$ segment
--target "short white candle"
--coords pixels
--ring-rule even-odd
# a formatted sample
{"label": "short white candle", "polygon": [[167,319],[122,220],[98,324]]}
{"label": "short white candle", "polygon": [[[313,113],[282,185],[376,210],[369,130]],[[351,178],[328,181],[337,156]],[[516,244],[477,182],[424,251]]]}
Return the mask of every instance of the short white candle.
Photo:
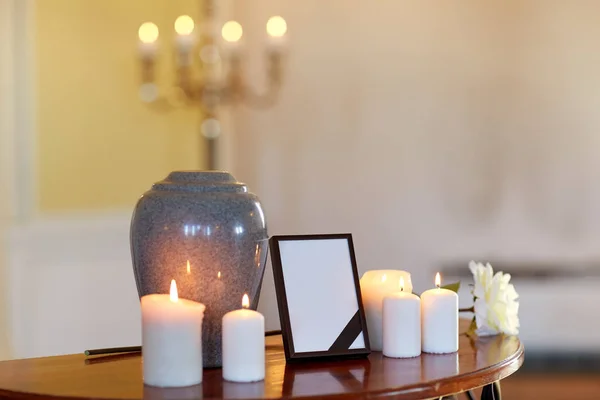
{"label": "short white candle", "polygon": [[410,273],[398,270],[373,270],[365,273],[360,280],[361,294],[366,317],[370,343],[370,347],[372,351],[382,351],[383,347],[383,328],[382,315],[383,299],[385,295],[398,291],[400,278],[402,277],[405,283],[404,292],[408,293],[412,293],[412,286]]}
{"label": "short white candle", "polygon": [[249,310],[249,299],[246,293],[242,300],[242,309],[229,312],[222,318],[222,371],[224,380],[235,382],[252,382],[264,380],[265,375],[265,328],[263,315],[257,311]]}
{"label": "short white candle", "polygon": [[388,357],[403,358],[418,357],[421,353],[421,302],[418,296],[403,291],[404,287],[404,280],[402,276],[400,279],[400,291],[386,295],[383,300],[383,355]]}
{"label": "short white candle", "polygon": [[458,351],[458,295],[451,290],[440,288],[441,280],[439,273],[437,273],[435,283],[437,288],[425,291],[421,296],[422,332],[422,351],[428,353],[450,353]]}
{"label": "short white candle", "polygon": [[202,360],[202,321],[205,308],[204,304],[178,298],[176,282],[172,280],[169,295],[161,294],[154,294],[143,296],[141,300],[142,320],[143,379],[145,384],[160,387],[180,387],[194,385],[202,382],[203,365]]}

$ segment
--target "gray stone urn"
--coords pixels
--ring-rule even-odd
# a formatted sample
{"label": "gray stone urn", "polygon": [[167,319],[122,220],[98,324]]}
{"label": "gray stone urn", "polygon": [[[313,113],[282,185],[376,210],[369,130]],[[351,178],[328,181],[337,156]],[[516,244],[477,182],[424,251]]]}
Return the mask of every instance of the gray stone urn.
{"label": "gray stone urn", "polygon": [[203,348],[204,368],[221,367],[221,319],[226,312],[241,308],[242,297],[246,293],[250,296],[252,310],[257,308],[267,255],[268,239],[265,218],[259,199],[227,172],[217,172],[175,171],[164,180],[156,183],[139,199],[132,217],[130,238],[134,273],[139,296],[155,293],[169,293],[171,279],[176,280],[180,297],[200,302],[206,305],[203,323]]}

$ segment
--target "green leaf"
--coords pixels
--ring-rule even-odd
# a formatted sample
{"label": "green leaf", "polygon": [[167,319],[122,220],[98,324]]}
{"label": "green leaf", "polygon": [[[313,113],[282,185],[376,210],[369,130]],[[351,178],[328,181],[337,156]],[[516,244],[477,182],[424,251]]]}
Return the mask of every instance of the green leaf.
{"label": "green leaf", "polygon": [[460,288],[460,282],[461,281],[457,282],[441,286],[441,288],[447,289],[456,292],[457,294]]}
{"label": "green leaf", "polygon": [[467,336],[472,337],[476,336],[475,331],[476,333],[477,327],[476,319],[474,316],[473,318],[466,333]]}

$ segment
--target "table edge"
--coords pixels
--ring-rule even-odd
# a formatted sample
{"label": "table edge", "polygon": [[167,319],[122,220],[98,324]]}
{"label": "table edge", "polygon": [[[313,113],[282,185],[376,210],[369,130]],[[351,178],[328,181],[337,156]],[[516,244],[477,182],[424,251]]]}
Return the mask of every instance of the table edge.
{"label": "table edge", "polygon": [[[506,378],[514,373],[520,368],[524,361],[524,344],[519,340],[519,346],[515,352],[509,357],[500,362],[479,370],[440,379],[402,387],[375,391],[368,391],[360,394],[371,399],[392,396],[403,396],[403,398],[408,400],[413,399],[434,398],[452,395],[487,385]],[[461,382],[470,379],[478,379],[478,385],[471,385]]]}
{"label": "table edge", "polygon": [[[451,395],[478,388],[506,378],[518,370],[524,361],[524,344],[519,340],[519,345],[516,351],[509,357],[498,363],[491,365],[479,370],[431,381],[401,387],[367,391],[359,393],[352,393],[294,397],[282,395],[275,397],[267,397],[268,400],[291,399],[340,398],[347,399],[373,399],[400,396],[405,400],[441,397]],[[0,399],[22,399],[31,398],[39,400],[45,399],[50,400],[60,399],[79,400],[117,400],[113,398],[94,397],[60,396],[31,392],[9,390],[0,388]],[[477,385],[469,384],[469,380],[477,380]],[[138,400],[134,399],[121,398],[120,400]],[[249,398],[243,400],[263,400]],[[205,398],[209,400],[214,398]]]}

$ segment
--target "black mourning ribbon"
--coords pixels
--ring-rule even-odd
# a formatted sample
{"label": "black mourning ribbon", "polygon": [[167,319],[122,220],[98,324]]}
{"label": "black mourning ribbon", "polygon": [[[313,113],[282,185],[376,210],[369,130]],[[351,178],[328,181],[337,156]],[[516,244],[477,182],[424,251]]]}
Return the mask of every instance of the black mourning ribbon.
{"label": "black mourning ribbon", "polygon": [[329,351],[341,351],[348,350],[351,345],[362,331],[362,327],[361,327],[359,311],[357,311],[342,331],[338,337],[334,342],[329,349]]}

